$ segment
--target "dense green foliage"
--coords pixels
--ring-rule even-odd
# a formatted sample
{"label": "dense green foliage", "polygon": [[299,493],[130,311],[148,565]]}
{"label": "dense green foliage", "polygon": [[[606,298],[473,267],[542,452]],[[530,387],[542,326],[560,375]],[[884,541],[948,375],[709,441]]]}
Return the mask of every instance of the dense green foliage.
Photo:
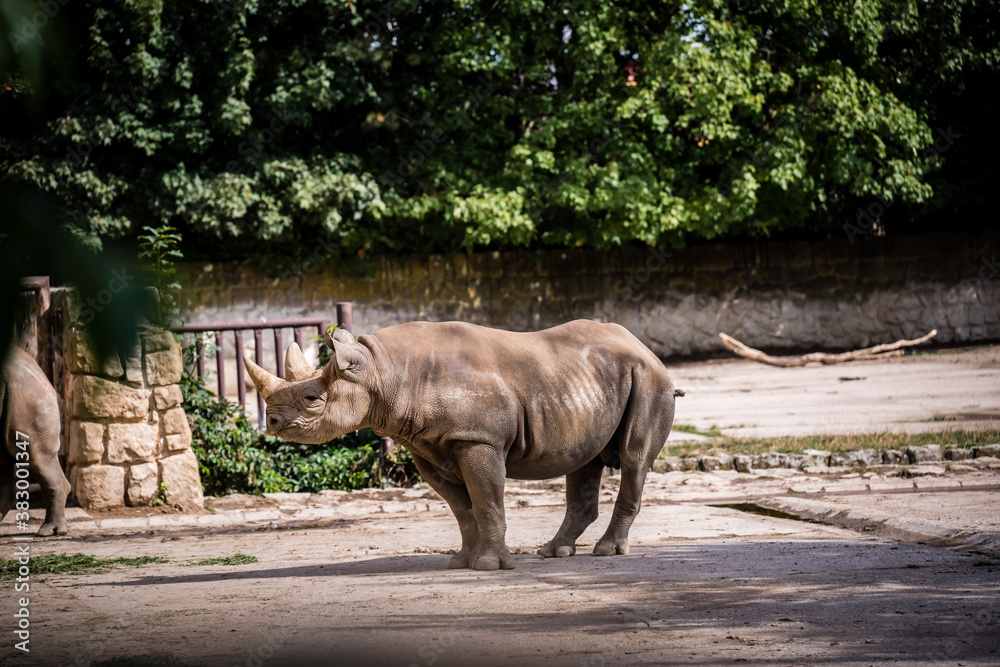
{"label": "dense green foliage", "polygon": [[155,229],[148,226],[143,227],[144,234],[138,235],[139,247],[139,261],[148,263],[151,286],[155,287],[159,296],[160,325],[167,326],[179,318],[176,292],[182,287],[175,279],[177,261],[183,259],[183,254],[177,248],[181,241],[181,237],[173,227],[165,225]]}
{"label": "dense green foliage", "polygon": [[315,492],[326,489],[348,490],[389,485],[413,485],[419,478],[409,452],[399,447],[388,454],[384,463],[379,458],[379,439],[368,429],[348,435],[322,445],[303,445],[284,441],[261,432],[249,422],[242,408],[209,392],[201,381],[185,372],[181,382],[185,410],[193,432],[192,448],[199,462],[202,483],[205,494],[219,496],[232,493]]}
{"label": "dense green foliage", "polygon": [[[59,9],[36,36],[12,11],[0,19],[8,36],[0,50],[1,175],[8,181],[52,193],[84,239],[132,237],[144,226],[176,225],[189,248],[214,257],[264,252],[309,251],[321,244],[333,253],[447,250],[493,245],[552,244],[606,246],[629,242],[666,243],[728,235],[764,235],[790,230],[835,234],[877,196],[895,204],[880,223],[889,230],[946,219],[952,225],[986,211],[998,142],[991,99],[998,82],[997,6],[988,0],[737,0],[689,0],[668,3],[522,0],[502,3],[207,0],[167,3],[156,0],[115,0],[99,3],[52,3]],[[42,89],[31,76],[47,65],[51,77]],[[45,61],[29,56],[40,39],[46,44]],[[32,14],[42,5],[10,3]]]}

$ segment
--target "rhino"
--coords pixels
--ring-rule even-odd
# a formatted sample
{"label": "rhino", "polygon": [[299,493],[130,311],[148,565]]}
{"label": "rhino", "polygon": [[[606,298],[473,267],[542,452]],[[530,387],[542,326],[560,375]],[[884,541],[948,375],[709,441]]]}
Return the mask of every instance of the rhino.
{"label": "rhino", "polygon": [[27,469],[40,484],[44,497],[46,516],[36,535],[45,536],[68,533],[65,512],[65,504],[71,488],[61,468],[58,456],[60,447],[60,417],[57,393],[34,358],[22,349],[15,347],[10,352],[0,378],[0,422],[5,440],[5,447],[0,454],[0,521],[13,506],[19,512],[26,511],[28,499],[27,480],[19,487],[16,472],[19,463],[28,462]]}
{"label": "rhino", "polygon": [[549,558],[575,555],[577,538],[597,517],[601,478],[604,467],[621,468],[620,489],[608,528],[593,550],[598,557],[629,553],[628,532],[638,512],[646,474],[670,434],[677,392],[661,360],[621,325],[578,320],[538,332],[511,332],[460,322],[413,322],[391,326],[357,338],[341,328],[324,338],[333,355],[322,371],[312,369],[294,343],[287,350],[284,381],[246,359],[246,368],[265,405],[267,433],[297,443],[320,444],[363,427],[392,438],[410,451],[421,477],[447,501],[458,522],[463,545],[449,561],[449,568],[510,569],[515,565],[505,541],[506,525],[503,497],[505,479],[541,480],[566,475],[567,512],[557,533],[536,553]]}

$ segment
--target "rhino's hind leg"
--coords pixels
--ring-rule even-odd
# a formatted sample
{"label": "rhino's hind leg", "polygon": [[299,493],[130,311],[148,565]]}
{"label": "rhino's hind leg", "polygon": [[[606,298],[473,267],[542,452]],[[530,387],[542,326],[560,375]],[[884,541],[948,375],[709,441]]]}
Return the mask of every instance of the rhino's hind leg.
{"label": "rhino's hind leg", "polygon": [[1,451],[0,456],[0,485],[0,519],[1,521],[14,506],[15,502],[15,487],[14,466],[13,461],[6,456],[6,451]]}
{"label": "rhino's hind leg", "polygon": [[447,501],[457,519],[462,537],[462,546],[459,552],[451,557],[448,567],[452,569],[465,568],[469,567],[470,560],[478,549],[479,539],[479,531],[472,508],[472,502],[467,489],[463,486],[446,480],[430,462],[414,453],[412,455],[416,466],[423,479],[440,495]]}
{"label": "rhino's hind leg", "polygon": [[536,552],[543,557],[565,557],[574,555],[576,550],[575,541],[597,517],[600,487],[604,464],[601,457],[597,457],[579,469],[566,475],[567,508],[563,522],[553,539]]}
{"label": "rhino's hind leg", "polygon": [[36,472],[39,478],[43,493],[46,511],[45,521],[37,532],[37,536],[50,536],[54,534],[68,534],[68,527],[65,514],[66,501],[71,489],[70,485],[59,465],[57,456],[46,456],[46,460],[40,462],[39,468]]}
{"label": "rhino's hind leg", "polygon": [[[59,463],[59,439],[56,435],[53,442],[47,439],[37,444],[41,445],[33,450],[30,467],[42,488],[42,494],[45,499],[45,521],[38,530],[38,535],[45,536],[54,534],[65,535],[69,530],[66,524],[66,499],[70,492],[69,482],[66,478]],[[57,428],[58,424],[52,426]]]}
{"label": "rhino's hind leg", "polygon": [[620,437],[621,471],[621,483],[612,518],[606,531],[595,547],[594,554],[598,556],[625,555],[629,553],[628,533],[640,508],[642,491],[646,475],[656,457],[666,441],[673,423],[674,405],[673,387],[667,382],[665,387],[658,385],[655,378],[637,378],[633,385],[631,396],[616,437]]}

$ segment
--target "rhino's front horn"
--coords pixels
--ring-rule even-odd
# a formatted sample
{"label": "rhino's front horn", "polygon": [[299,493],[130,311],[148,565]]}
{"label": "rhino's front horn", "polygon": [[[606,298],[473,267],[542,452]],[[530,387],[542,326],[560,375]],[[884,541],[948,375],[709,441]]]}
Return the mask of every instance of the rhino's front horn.
{"label": "rhino's front horn", "polygon": [[269,373],[259,366],[251,359],[249,355],[244,356],[246,368],[260,396],[266,401],[282,382],[280,378]]}
{"label": "rhino's front horn", "polygon": [[316,372],[307,361],[300,349],[297,343],[292,343],[287,347],[285,358],[285,377],[290,381],[297,381],[307,379],[313,376]]}

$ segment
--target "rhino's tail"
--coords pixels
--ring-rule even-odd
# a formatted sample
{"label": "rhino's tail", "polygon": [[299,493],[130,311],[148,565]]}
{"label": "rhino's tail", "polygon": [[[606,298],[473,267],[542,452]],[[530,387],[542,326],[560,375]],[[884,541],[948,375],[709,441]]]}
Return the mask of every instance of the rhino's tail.
{"label": "rhino's tail", "polygon": [[679,389],[675,389],[674,393],[674,397],[682,397],[686,396],[684,391]]}

